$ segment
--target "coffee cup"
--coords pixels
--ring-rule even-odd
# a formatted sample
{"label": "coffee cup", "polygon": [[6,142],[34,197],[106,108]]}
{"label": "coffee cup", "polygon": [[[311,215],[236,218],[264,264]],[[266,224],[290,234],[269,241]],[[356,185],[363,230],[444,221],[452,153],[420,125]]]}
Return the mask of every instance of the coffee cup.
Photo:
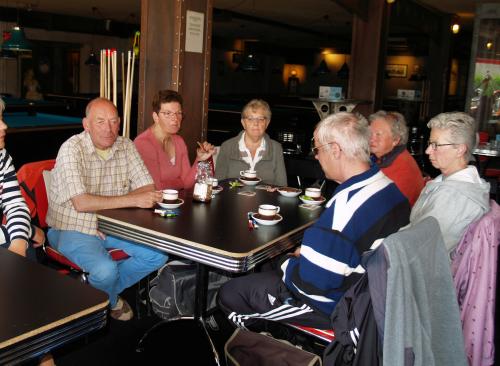
{"label": "coffee cup", "polygon": [[218,186],[218,180],[217,178],[213,178],[211,179],[212,187],[214,187]]}
{"label": "coffee cup", "polygon": [[316,188],[310,187],[305,189],[305,195],[311,198],[317,198],[321,197],[321,190],[320,188]]}
{"label": "coffee cup", "polygon": [[275,216],[280,210],[280,208],[281,207],[268,204],[261,204],[263,205],[259,205],[258,212],[261,216],[267,217],[270,218]]}
{"label": "coffee cup", "polygon": [[240,175],[243,177],[248,178],[256,178],[257,176],[257,172],[254,170],[243,170],[245,171],[240,171]]}
{"label": "coffee cup", "polygon": [[166,189],[162,191],[163,195],[163,200],[169,202],[173,202],[177,200],[178,198],[178,191],[173,189]]}

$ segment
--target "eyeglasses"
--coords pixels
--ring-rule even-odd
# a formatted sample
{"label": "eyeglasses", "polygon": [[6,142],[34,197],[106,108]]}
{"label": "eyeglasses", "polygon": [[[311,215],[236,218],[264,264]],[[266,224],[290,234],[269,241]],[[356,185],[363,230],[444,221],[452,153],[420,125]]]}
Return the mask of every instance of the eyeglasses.
{"label": "eyeglasses", "polygon": [[335,141],[333,141],[316,147],[312,147],[311,150],[312,155],[316,156],[319,152],[319,149],[325,146],[329,145],[333,143],[335,143]]}
{"label": "eyeglasses", "polygon": [[261,116],[259,117],[244,117],[245,120],[251,123],[263,124],[264,123],[267,121],[267,117]]}
{"label": "eyeglasses", "polygon": [[458,145],[455,143],[453,143],[439,144],[435,142],[428,141],[428,147],[432,147],[430,148],[435,151],[438,147],[445,146]]}
{"label": "eyeglasses", "polygon": [[159,114],[168,119],[177,118],[183,118],[184,115],[183,112],[177,112],[165,111],[161,111],[157,114]]}

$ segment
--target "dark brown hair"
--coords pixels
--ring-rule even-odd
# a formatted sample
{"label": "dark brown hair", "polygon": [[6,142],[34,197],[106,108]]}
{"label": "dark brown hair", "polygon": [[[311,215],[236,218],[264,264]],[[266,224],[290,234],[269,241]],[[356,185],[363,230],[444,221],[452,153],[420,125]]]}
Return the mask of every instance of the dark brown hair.
{"label": "dark brown hair", "polygon": [[161,105],[167,103],[176,102],[183,106],[183,101],[182,97],[178,92],[171,90],[159,90],[153,98],[152,104],[153,112],[154,112],[158,113],[161,109]]}

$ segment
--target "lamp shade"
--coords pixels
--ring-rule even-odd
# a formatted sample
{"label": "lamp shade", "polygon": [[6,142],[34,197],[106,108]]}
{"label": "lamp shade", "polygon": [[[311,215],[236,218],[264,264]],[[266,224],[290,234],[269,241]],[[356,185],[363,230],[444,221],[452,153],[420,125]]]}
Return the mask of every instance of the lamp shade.
{"label": "lamp shade", "polygon": [[349,79],[349,68],[347,62],[344,62],[344,63],[339,70],[338,69],[337,76],[341,79]]}
{"label": "lamp shade", "polygon": [[320,75],[322,75],[330,73],[330,70],[324,59],[320,62],[320,63],[318,67],[315,71],[315,74]]}
{"label": "lamp shade", "polygon": [[243,60],[239,65],[237,69],[242,71],[249,72],[256,72],[261,71],[261,70],[259,62],[253,54],[249,54],[245,56]]}
{"label": "lamp shade", "polygon": [[94,52],[90,52],[89,56],[85,62],[85,65],[92,66],[98,66],[99,64],[99,62]]}
{"label": "lamp shade", "polygon": [[23,30],[19,27],[15,25],[10,32],[10,38],[3,42],[2,47],[3,50],[12,51],[31,51],[32,47],[31,43],[26,38]]}

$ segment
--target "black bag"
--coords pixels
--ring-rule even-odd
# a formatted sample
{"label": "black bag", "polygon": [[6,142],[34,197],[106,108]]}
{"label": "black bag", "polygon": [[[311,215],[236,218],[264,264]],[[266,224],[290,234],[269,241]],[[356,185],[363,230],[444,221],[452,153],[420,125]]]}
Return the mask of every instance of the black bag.
{"label": "black bag", "polygon": [[319,356],[301,349],[284,340],[279,340],[267,335],[240,329],[236,329],[233,334],[226,343],[224,349],[225,350],[226,362],[228,366],[321,366],[322,362]]}
{"label": "black bag", "polygon": [[[186,260],[177,260],[169,262],[158,271],[158,275],[150,282],[150,287],[149,295],[154,313],[161,318],[167,320],[177,319],[182,317],[193,316],[194,312],[195,291],[196,281],[196,263]],[[210,270],[209,274],[207,300],[207,308],[215,307],[215,300],[217,291],[219,287],[231,278]]]}

